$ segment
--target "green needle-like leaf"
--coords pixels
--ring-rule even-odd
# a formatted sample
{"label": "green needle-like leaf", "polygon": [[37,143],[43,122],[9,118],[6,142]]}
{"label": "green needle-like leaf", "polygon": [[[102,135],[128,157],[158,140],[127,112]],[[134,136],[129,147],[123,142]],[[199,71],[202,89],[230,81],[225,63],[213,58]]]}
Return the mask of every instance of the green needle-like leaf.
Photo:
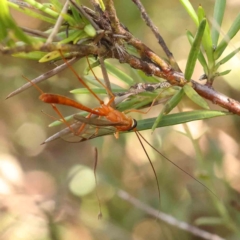
{"label": "green needle-like leaf", "polygon": [[217,70],[220,66],[221,65],[227,62],[228,61],[240,51],[240,47],[236,49],[229,54],[221,60],[216,64],[216,68]]}
{"label": "green needle-like leaf", "polygon": [[[215,117],[222,116],[230,115],[232,113],[220,111],[198,110],[200,111],[194,111],[184,112],[166,115],[163,116],[161,121],[160,122],[157,126],[157,128],[162,127],[174,125],[193,121],[206,119]],[[144,130],[151,129],[156,119],[157,118],[149,118],[151,119],[146,119],[138,121],[138,126],[137,128],[139,131]]]}
{"label": "green needle-like leaf", "polygon": [[[70,93],[75,94],[91,94],[87,88],[80,88],[72,90],[71,89]],[[91,88],[92,91],[97,94],[106,94],[106,89],[102,88]],[[112,92],[114,93],[118,93],[123,92],[123,89],[116,88],[112,88]]]}
{"label": "green needle-like leaf", "polygon": [[79,13],[77,9],[72,5],[70,5],[70,8],[72,12],[73,17],[78,24],[83,24],[84,27],[85,23],[86,22],[84,22],[82,17]]}
{"label": "green needle-like leaf", "polygon": [[2,0],[0,3],[0,29],[1,27],[0,34],[0,40],[6,40],[8,37],[11,38],[9,34],[14,33],[15,37],[20,40],[28,44],[31,44],[32,42],[17,25],[13,19],[9,12],[8,6],[8,2],[6,0]]}
{"label": "green needle-like leaf", "polygon": [[63,9],[63,4],[58,0],[50,0],[51,4],[53,5],[56,12],[61,12],[62,7]]}
{"label": "green needle-like leaf", "polygon": [[240,29],[240,15],[239,13],[236,19],[235,19],[228,32],[226,36],[225,36],[217,47],[217,48],[214,54],[214,58],[217,59],[220,57],[228,45],[229,41],[233,38]]}
{"label": "green needle-like leaf", "polygon": [[[232,113],[221,111],[197,110],[199,111],[193,111],[177,113],[166,115],[163,116],[162,119],[157,126],[157,128],[176,125],[176,124],[180,124],[184,123],[198,120],[202,120],[211,118],[229,115]],[[147,118],[149,119],[139,120],[138,122],[137,129],[138,131],[147,130],[151,129],[153,125],[156,120],[156,118]],[[48,126],[52,126],[51,127],[59,125],[64,123],[61,121],[55,121]],[[64,118],[67,120],[71,120],[75,114]],[[86,116],[87,115],[84,111],[84,113],[77,113],[82,116]],[[111,133],[106,133],[103,135],[109,135],[113,133]],[[98,137],[102,136],[99,131],[99,133]],[[126,133],[130,133],[128,132],[123,132]]]}
{"label": "green needle-like leaf", "polygon": [[219,217],[202,217],[198,218],[195,222],[195,224],[198,226],[205,225],[210,226],[219,225],[223,225],[224,223],[224,219]]}
{"label": "green needle-like leaf", "polygon": [[189,1],[190,0],[180,0],[181,4],[182,4],[189,14],[190,16],[198,27],[199,24],[198,17],[193,7]]}
{"label": "green needle-like leaf", "polygon": [[[209,64],[211,69],[211,65],[212,67],[214,63],[213,52],[213,47],[210,29],[209,25],[207,20],[206,19],[206,24],[204,32],[202,39],[202,44],[206,53],[208,61],[208,66]],[[202,6],[199,6],[198,10],[198,14],[199,22],[201,22],[206,16],[204,9],[203,10]]]}
{"label": "green needle-like leaf", "polygon": [[103,12],[104,10],[105,12],[105,6],[103,1],[101,0],[99,0],[99,4]]}
{"label": "green needle-like leaf", "polygon": [[[207,63],[201,49],[200,50],[198,55],[198,59],[204,70],[204,72],[207,76],[208,74],[208,68]],[[194,39],[194,37],[190,31],[187,31],[187,37],[191,45],[192,46]]]}
{"label": "green needle-like leaf", "polygon": [[184,91],[182,87],[180,90],[176,92],[172,98],[164,105],[164,107],[156,119],[152,127],[152,131],[154,131],[159,124],[162,119],[163,116],[168,114],[181,100],[184,95]]}
{"label": "green needle-like leaf", "polygon": [[119,79],[124,82],[130,86],[132,86],[134,84],[134,80],[128,75],[111,64],[106,61],[105,60],[105,65],[107,69],[108,72]]}
{"label": "green needle-like leaf", "polygon": [[1,25],[0,30],[0,40],[1,40],[5,38],[6,38],[7,34],[7,30],[5,26],[6,25],[8,25],[6,21],[7,21],[7,20],[10,16],[9,10],[8,9],[7,2],[8,1],[4,0],[1,2],[0,13],[0,19],[2,27]]}
{"label": "green needle-like leaf", "polygon": [[223,76],[228,74],[232,71],[230,70],[226,70],[222,72],[216,74],[216,76]]}
{"label": "green needle-like leaf", "polygon": [[23,52],[14,54],[11,56],[18,57],[28,59],[34,60],[38,60],[45,56],[46,54],[45,52],[35,51],[27,53],[25,53]]}
{"label": "green needle-like leaf", "polygon": [[59,14],[60,13],[58,13],[55,11],[54,11],[48,7],[48,6],[35,1],[36,0],[25,0],[25,2],[29,3],[31,5],[35,8],[38,9],[51,16],[54,18],[58,18]]}
{"label": "green needle-like leaf", "polygon": [[79,36],[83,38],[88,36],[86,34],[83,30],[77,30],[72,32],[71,32],[68,37],[63,39],[63,40],[58,43],[62,44],[66,44],[70,42],[75,42],[75,40],[79,38]]}
{"label": "green needle-like leaf", "polygon": [[202,108],[209,109],[209,107],[206,101],[198,94],[197,93],[190,85],[186,84],[185,84],[183,88],[184,90],[184,91],[189,98],[198,105],[202,107]]}
{"label": "green needle-like leaf", "polygon": [[212,29],[211,35],[212,39],[213,46],[215,46],[216,47],[218,42],[220,29],[221,27],[224,14],[225,10],[226,2],[226,0],[216,0],[215,2],[213,18]]}
{"label": "green needle-like leaf", "polygon": [[26,8],[22,8],[18,5],[11,2],[8,2],[8,5],[13,8],[20,12],[21,12],[27,15],[41,20],[52,24],[55,24],[56,20],[52,18],[47,17],[32,10]]}
{"label": "green needle-like leaf", "polygon": [[193,42],[188,58],[185,72],[184,77],[185,75],[185,79],[189,81],[191,79],[195,66],[199,53],[202,40],[202,39],[204,32],[206,24],[206,19],[203,19],[199,26],[198,30]]}

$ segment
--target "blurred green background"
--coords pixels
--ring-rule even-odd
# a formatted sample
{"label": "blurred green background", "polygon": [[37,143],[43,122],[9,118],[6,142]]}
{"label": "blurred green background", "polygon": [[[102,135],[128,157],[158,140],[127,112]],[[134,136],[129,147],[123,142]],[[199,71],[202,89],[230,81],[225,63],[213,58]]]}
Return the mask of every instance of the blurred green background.
{"label": "blurred green background", "polygon": [[[39,94],[37,90],[32,88],[5,101],[8,94],[25,83],[22,75],[31,79],[55,67],[49,63],[43,64],[28,60],[14,58],[10,56],[1,55],[0,62],[1,85],[0,92],[1,105],[0,110],[0,204],[2,213],[0,219],[0,239],[83,239],[87,240],[128,239],[202,239],[187,232],[156,219],[120,197],[117,192],[121,189],[145,204],[168,214],[181,221],[200,227],[205,230],[228,239],[239,239],[240,209],[240,171],[239,150],[240,132],[239,127],[240,121],[238,115],[190,123],[186,125],[158,129],[152,134],[150,130],[141,132],[153,145],[174,162],[205,184],[220,198],[215,198],[208,190],[164,159],[151,149],[146,147],[158,175],[161,192],[161,207],[159,203],[156,182],[150,165],[134,133],[122,135],[118,140],[111,136],[104,137],[81,143],[70,143],[60,139],[45,145],[39,145],[48,137],[62,128],[47,128],[52,119],[41,113],[41,109],[51,115],[55,114],[51,107],[38,99]],[[179,1],[170,0],[154,1],[142,1],[148,13],[159,30],[183,71],[189,51],[189,46],[185,33],[187,29],[195,33],[195,26]],[[123,24],[136,36],[157,53],[163,57],[161,49],[150,30],[145,26],[135,5],[129,0],[115,1],[118,15]],[[239,72],[240,58],[237,54],[224,68],[233,70],[225,77],[216,80],[214,86],[216,90],[239,101]],[[39,85],[44,91],[72,96],[67,92],[80,86],[71,71],[67,70]],[[224,35],[239,12],[240,1],[228,0],[221,34]],[[13,16],[20,26],[38,29],[47,29],[47,25],[12,10]],[[98,189],[103,215],[102,220],[98,220],[99,207],[97,199],[93,172],[94,160],[94,147],[98,147],[99,159],[97,170]],[[196,8],[200,4],[204,7],[211,21],[214,1],[205,0],[191,2]],[[155,117],[163,106],[159,105],[152,109],[148,115],[132,114],[136,119]],[[81,102],[92,107],[96,105],[89,96],[81,96]],[[199,143],[195,145],[183,134],[188,129],[195,139],[199,139]],[[186,99],[182,107],[184,112],[197,107]],[[86,65],[83,60],[74,65],[81,76]],[[240,46],[239,33],[234,39],[228,51]],[[192,78],[197,80],[203,72],[198,64]],[[65,115],[74,113],[72,109],[61,107],[61,112]],[[128,66],[119,65],[119,67],[134,77]],[[210,103],[211,108],[216,109],[220,108]],[[89,5],[89,1],[80,1],[84,4]]]}

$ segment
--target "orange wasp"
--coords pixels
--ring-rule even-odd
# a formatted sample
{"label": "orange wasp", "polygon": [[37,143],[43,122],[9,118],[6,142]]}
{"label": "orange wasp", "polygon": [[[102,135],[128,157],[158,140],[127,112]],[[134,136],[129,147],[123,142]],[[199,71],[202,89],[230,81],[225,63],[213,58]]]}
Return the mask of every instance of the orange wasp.
{"label": "orange wasp", "polygon": [[[81,141],[87,140],[97,136],[99,128],[105,126],[110,126],[114,128],[114,134],[117,139],[119,136],[119,132],[131,131],[132,130],[135,132],[139,140],[150,163],[154,173],[157,184],[158,191],[160,200],[160,189],[156,172],[149,156],[145,149],[140,137],[149,144],[141,134],[137,130],[137,121],[134,119],[115,109],[110,105],[115,101],[115,97],[109,89],[99,80],[91,69],[91,70],[94,75],[96,80],[106,89],[108,93],[111,97],[106,105],[89,87],[80,77],[75,70],[70,64],[64,57],[60,49],[59,52],[62,58],[77,78],[82,85],[87,88],[90,93],[99,101],[101,107],[90,108],[74,100],[64,96],[55,94],[48,93],[44,93],[41,89],[31,82],[33,86],[37,88],[41,93],[39,99],[44,102],[51,104],[53,108],[57,113],[60,117],[62,122],[66,124],[71,132],[76,136],[84,135],[86,126],[91,125],[96,126],[95,133],[86,138],[83,137]],[[64,105],[76,108],[89,113],[86,117],[82,117],[78,115],[74,115],[74,119],[82,123],[80,127],[76,130],[76,126],[69,125],[61,113],[55,105],[56,104]],[[91,118],[96,116],[99,117],[98,119]],[[139,112],[141,111],[135,110],[129,110],[132,111]],[[99,119],[100,118],[104,118],[106,119]],[[79,126],[79,124],[76,125]]]}
{"label": "orange wasp", "polygon": [[[114,128],[114,134],[117,139],[120,132],[130,131],[134,131],[144,151],[153,170],[157,185],[159,197],[160,202],[160,189],[157,175],[152,162],[143,144],[142,140],[148,144],[151,147],[159,154],[190,177],[195,180],[200,184],[210,191],[211,193],[217,197],[210,189],[179,166],[165,156],[160,152],[145,139],[137,130],[137,121],[134,119],[115,109],[110,105],[115,101],[115,97],[109,89],[98,79],[94,73],[91,68],[90,68],[96,79],[107,91],[111,98],[106,105],[81,78],[70,64],[64,57],[61,51],[59,51],[62,58],[77,78],[82,85],[86,87],[91,94],[99,101],[100,105],[99,107],[91,108],[88,107],[67,97],[60,95],[48,93],[45,93],[39,88],[32,83],[41,93],[39,99],[44,102],[51,104],[54,109],[61,118],[61,121],[67,125],[69,129],[75,136],[79,136],[84,135],[84,132],[87,125],[95,126],[95,133],[86,138],[84,136],[81,141],[87,140],[97,136],[99,128],[106,126],[110,126]],[[80,127],[78,127],[76,131],[76,126],[69,125],[55,105],[56,104],[65,105],[85,111],[89,113],[86,118],[78,115],[74,115],[74,119],[81,123]],[[128,110],[128,112],[136,112],[147,113],[137,110]],[[92,117],[99,117],[97,119]]]}

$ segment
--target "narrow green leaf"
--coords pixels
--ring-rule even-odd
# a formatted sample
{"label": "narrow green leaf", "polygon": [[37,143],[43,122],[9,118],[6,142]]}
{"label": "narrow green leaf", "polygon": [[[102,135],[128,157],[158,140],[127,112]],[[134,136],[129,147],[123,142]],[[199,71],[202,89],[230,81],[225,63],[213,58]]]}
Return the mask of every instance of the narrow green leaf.
{"label": "narrow green leaf", "polygon": [[164,113],[165,115],[169,113],[181,100],[183,98],[184,94],[183,88],[181,88],[181,89],[177,91],[171,99],[165,104],[164,109]]}
{"label": "narrow green leaf", "polygon": [[204,10],[201,5],[199,5],[197,15],[198,13],[198,18],[199,24],[205,17],[206,19],[206,16]]}
{"label": "narrow green leaf", "polygon": [[35,1],[36,0],[25,0],[25,2],[29,3],[31,5],[35,8],[38,9],[51,16],[51,17],[58,18],[59,14],[60,13],[58,13],[55,11],[54,11],[48,7],[48,6]]}
{"label": "narrow green leaf", "polygon": [[55,12],[61,12],[62,8],[63,8],[63,4],[60,4],[62,3],[58,0],[50,0],[51,4],[53,5],[55,10],[57,11]]}
{"label": "narrow green leaf", "polygon": [[219,217],[199,217],[196,221],[195,219],[195,224],[198,226],[205,225],[209,226],[220,225],[224,225],[225,223],[224,219]]}
{"label": "narrow green leaf", "polygon": [[184,73],[185,79],[189,81],[191,79],[195,66],[198,56],[200,49],[201,43],[205,28],[206,24],[206,19],[203,19],[199,26],[198,30],[195,37],[189,54],[186,67],[185,74]]}
{"label": "narrow green leaf", "polygon": [[114,66],[114,65],[111,64],[106,61],[104,62],[107,69],[111,75],[115,76],[120,80],[124,82],[130,86],[132,86],[134,84],[134,80],[128,75]]}
{"label": "narrow green leaf", "polygon": [[90,67],[88,63],[86,67],[84,70],[84,75],[88,75],[89,73],[90,71],[91,73],[91,69],[95,69],[93,68],[100,66],[100,62],[94,58],[93,57],[89,57],[88,59],[90,63]]}
{"label": "narrow green leaf", "polygon": [[[112,75],[116,77],[120,80],[125,83],[129,86],[131,86],[135,83],[133,79],[128,75],[124,72],[117,68],[107,61],[104,61],[105,67],[106,67],[108,72]],[[99,61],[94,60],[94,61],[92,64],[93,58],[89,58],[89,59],[91,63],[91,68],[98,67],[100,65]],[[87,67],[84,72],[86,76],[90,70],[89,66],[87,66]],[[87,77],[85,76],[85,78],[89,78]]]}
{"label": "narrow green leaf", "polygon": [[[98,88],[102,88],[102,85],[96,81],[95,77],[92,75],[84,75],[83,78],[85,82],[89,85],[92,85]],[[117,88],[121,89],[120,88],[124,90],[122,91],[128,91],[126,90],[125,89],[121,87],[116,84],[112,83],[111,85],[113,89]],[[98,78],[104,85],[104,81],[103,79],[98,77]]]}
{"label": "narrow green leaf", "polygon": [[82,17],[81,16],[76,8],[72,5],[70,5],[70,8],[72,12],[73,16],[75,20],[78,24],[78,25],[83,24],[84,27],[85,24]]}
{"label": "narrow green leaf", "polygon": [[189,98],[198,105],[205,109],[209,109],[209,107],[206,101],[190,86],[191,85],[185,84],[183,88],[184,90],[184,91]]}
{"label": "narrow green leaf", "polygon": [[[142,100],[141,99],[137,99],[137,101],[133,104],[132,102],[128,101],[124,102],[119,105],[117,109],[120,109],[118,110],[123,111],[131,109],[139,109],[150,105],[151,104],[153,99],[151,98],[147,98]],[[123,108],[123,104],[125,104],[124,106]]]}
{"label": "narrow green leaf", "polygon": [[52,24],[55,24],[56,20],[45,16],[37,13],[32,10],[26,8],[22,8],[18,5],[11,2],[8,2],[8,5],[13,8],[17,10],[18,10],[18,11],[30,16],[41,20]]}
{"label": "narrow green leaf", "polygon": [[52,10],[56,12],[57,12],[57,10],[55,6],[51,3],[43,3],[43,6]]}
{"label": "narrow green leaf", "polygon": [[[61,39],[65,39],[67,35],[66,28],[62,31],[57,33],[57,37]],[[76,32],[76,30],[68,30],[68,35],[70,35],[74,32]],[[50,29],[44,32],[47,34],[51,34],[52,33],[52,29]]]}
{"label": "narrow green leaf", "polygon": [[[208,74],[208,68],[207,63],[201,49],[201,47],[198,55],[198,59],[204,70],[204,72],[207,76]],[[187,37],[191,45],[192,46],[194,38],[191,32],[189,31],[187,31]]]}
{"label": "narrow green leaf", "polygon": [[226,0],[216,0],[215,2],[213,18],[212,29],[211,35],[212,39],[213,47],[216,47],[218,43],[220,29],[221,27],[224,14],[225,10],[226,2]]}
{"label": "narrow green leaf", "polygon": [[[163,116],[161,121],[157,126],[157,128],[169,126],[171,126],[184,123],[193,121],[200,120],[208,119],[216,117],[231,115],[231,113],[222,111],[197,110],[199,111],[193,111],[177,113],[166,115]],[[156,119],[157,118],[150,118],[148,119],[140,120],[138,121],[137,130],[140,131],[147,130],[151,129]],[[50,126],[56,126],[62,124],[62,121],[56,121],[52,123],[51,122]],[[69,119],[71,120],[75,114],[74,115],[66,117],[65,119]],[[80,115],[86,116],[86,113],[77,113]],[[108,135],[113,133],[106,133],[102,135]],[[100,132],[99,133],[97,137],[98,137],[102,136]],[[130,133],[128,132],[123,132],[126,133]]]}
{"label": "narrow green leaf", "polygon": [[1,31],[0,35],[1,39],[0,40],[6,40],[7,38],[11,38],[10,34],[13,33],[14,33],[15,37],[20,40],[28,44],[30,44],[32,43],[30,39],[27,36],[17,25],[10,14],[8,7],[8,3],[6,0],[2,0],[1,2],[0,9],[0,22],[2,30]]}
{"label": "narrow green leaf", "polygon": [[[61,55],[58,50],[56,50],[51,52],[50,52],[46,54],[45,52],[45,54],[39,61],[39,63],[42,63],[58,59],[58,58],[61,59]],[[66,58],[67,58],[71,57],[71,53],[69,52],[66,53],[65,51],[64,56]]]}
{"label": "narrow green leaf", "polygon": [[163,116],[168,114],[181,100],[184,95],[184,91],[182,87],[180,90],[175,93],[173,97],[169,100],[168,101],[164,106],[162,110],[156,119],[152,127],[152,131],[154,131],[159,124],[159,123],[162,119]]}
{"label": "narrow green leaf", "polygon": [[167,81],[164,79],[160,79],[153,76],[148,76],[142,71],[134,69],[131,69],[134,75],[133,78],[134,76],[134,82],[138,83],[142,82],[151,83],[158,83],[162,81]]}
{"label": "narrow green leaf", "polygon": [[[94,76],[90,75],[84,75],[84,80],[88,83],[86,84],[90,84],[96,87],[101,88],[102,87],[100,83],[97,81],[96,80]],[[103,83],[104,82],[103,79],[99,78],[99,80]]]}
{"label": "narrow green leaf", "polygon": [[[231,115],[231,113],[222,111],[221,111],[220,111],[198,110],[200,111],[194,111],[184,112],[172,114],[164,115],[161,120],[157,126],[157,128],[161,127],[170,126],[183,123],[199,120],[222,116]],[[144,130],[151,129],[156,119],[157,118],[149,118],[151,119],[146,119],[138,121],[138,125],[137,129],[140,131]]]}
{"label": "narrow green leaf", "polygon": [[0,20],[1,24],[0,31],[0,40],[6,39],[7,35],[7,27],[8,23],[6,23],[10,17],[9,9],[8,8],[7,2],[8,1],[4,0],[1,2],[0,9]]}
{"label": "narrow green leaf", "polygon": [[190,16],[198,27],[199,24],[198,17],[193,7],[189,1],[190,0],[180,0],[181,3],[187,11]]}
{"label": "narrow green leaf", "polygon": [[69,22],[67,23],[71,26],[74,26],[78,24],[74,18],[68,14],[62,13],[61,14],[61,15],[66,22]]}
{"label": "narrow green leaf", "polygon": [[86,34],[82,31],[84,30],[75,30],[77,31],[70,32],[68,37],[59,42],[59,44],[65,44],[71,42],[72,42],[80,36],[86,36]]}
{"label": "narrow green leaf", "polygon": [[103,10],[101,11],[105,11],[105,6],[103,1],[101,0],[99,0],[99,4],[101,9]]}
{"label": "narrow green leaf", "polygon": [[[6,39],[7,33],[7,29],[3,26],[1,26],[0,31],[0,40],[2,40]],[[0,20],[1,22],[1,18]]]}
{"label": "narrow green leaf", "polygon": [[[90,94],[89,90],[86,88],[79,88],[77,89],[71,90],[70,93],[75,94]],[[92,91],[97,94],[106,94],[106,89],[104,88],[91,88]],[[119,93],[123,92],[123,89],[116,88],[112,88],[112,92],[115,93]]]}
{"label": "narrow green leaf", "polygon": [[14,54],[11,56],[18,57],[32,60],[38,60],[40,59],[45,55],[47,54],[45,52],[35,51],[34,52],[26,53],[23,52]]}
{"label": "narrow green leaf", "polygon": [[57,51],[53,51],[51,52],[46,54],[45,52],[45,54],[39,61],[39,63],[43,63],[46,62],[51,61],[60,57],[61,56],[59,52],[60,51],[55,50]]}
{"label": "narrow green leaf", "polygon": [[219,73],[216,73],[216,77],[219,76],[223,76],[228,74],[232,71],[231,70],[227,70]]}
{"label": "narrow green leaf", "polygon": [[[202,44],[206,53],[208,61],[208,66],[209,64],[211,69],[211,65],[212,67],[214,63],[213,52],[213,47],[210,29],[208,21],[206,19],[206,24],[204,32],[202,39]],[[198,9],[198,13],[199,21],[200,22],[207,17],[204,10],[201,5],[200,5]]]}
{"label": "narrow green leaf", "polygon": [[220,43],[217,47],[215,52],[214,53],[214,58],[217,59],[220,57],[228,45],[228,44],[230,41],[236,34],[240,29],[240,15],[239,13],[237,17],[234,21],[225,37],[224,37]]}
{"label": "narrow green leaf", "polygon": [[79,33],[79,36],[74,39],[73,44],[77,44],[78,42],[79,41],[83,39],[86,39],[90,37],[83,31],[80,35]]}
{"label": "narrow green leaf", "polygon": [[132,109],[136,109],[136,107],[131,107],[134,106],[134,105],[139,103],[139,99],[137,98],[129,98],[128,101],[125,101],[118,105],[117,108],[118,110],[122,112],[126,110]]}
{"label": "narrow green leaf", "polygon": [[227,62],[228,61],[240,51],[240,47],[236,49],[229,54],[221,60],[216,64],[216,68],[217,70],[220,66],[221,65]]}

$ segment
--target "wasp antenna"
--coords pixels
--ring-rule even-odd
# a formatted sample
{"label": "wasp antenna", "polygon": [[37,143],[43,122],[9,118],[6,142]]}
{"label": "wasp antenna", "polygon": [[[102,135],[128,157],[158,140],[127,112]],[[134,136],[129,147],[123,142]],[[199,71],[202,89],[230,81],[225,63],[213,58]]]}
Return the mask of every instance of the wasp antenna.
{"label": "wasp antenna", "polygon": [[142,141],[141,140],[140,135],[142,138],[142,135],[137,131],[135,131],[135,133],[144,151],[146,156],[147,156],[149,162],[154,173],[157,184],[159,199],[159,207],[161,204],[161,199],[160,188],[158,179],[155,169],[151,160],[144,146]]}
{"label": "wasp antenna", "polygon": [[34,83],[29,79],[26,77],[22,75],[22,77],[26,80],[35,88],[42,94],[44,93],[43,90]]}
{"label": "wasp antenna", "polygon": [[138,132],[138,133],[145,142],[160,155],[176,167],[180,170],[186,174],[191,178],[198,182],[200,184],[205,188],[220,201],[222,200],[210,189],[210,188],[205,185],[200,181],[194,177],[182,168],[178,166],[178,165],[168,158],[158,150],[152,145]]}
{"label": "wasp antenna", "polygon": [[[48,97],[46,98],[50,99],[54,97],[51,96],[56,96],[58,98],[60,97],[57,95],[50,94],[42,92],[44,91],[34,83],[31,80],[24,76],[21,76],[30,83],[41,93],[40,97],[39,97],[41,101],[44,101],[44,98]],[[73,133],[74,133],[73,129],[71,127],[65,119],[64,117],[57,107],[50,101],[47,103],[50,103],[55,112],[59,115],[62,120],[62,122],[66,124]],[[46,115],[50,116],[47,114],[46,114]],[[52,116],[51,117],[52,119]]]}
{"label": "wasp antenna", "polygon": [[62,58],[66,64],[72,72],[77,78],[82,85],[87,88],[90,93],[101,103],[99,104],[103,104],[103,102],[92,90],[87,84],[83,81],[75,70],[64,56],[61,50],[60,49],[58,50]]}

